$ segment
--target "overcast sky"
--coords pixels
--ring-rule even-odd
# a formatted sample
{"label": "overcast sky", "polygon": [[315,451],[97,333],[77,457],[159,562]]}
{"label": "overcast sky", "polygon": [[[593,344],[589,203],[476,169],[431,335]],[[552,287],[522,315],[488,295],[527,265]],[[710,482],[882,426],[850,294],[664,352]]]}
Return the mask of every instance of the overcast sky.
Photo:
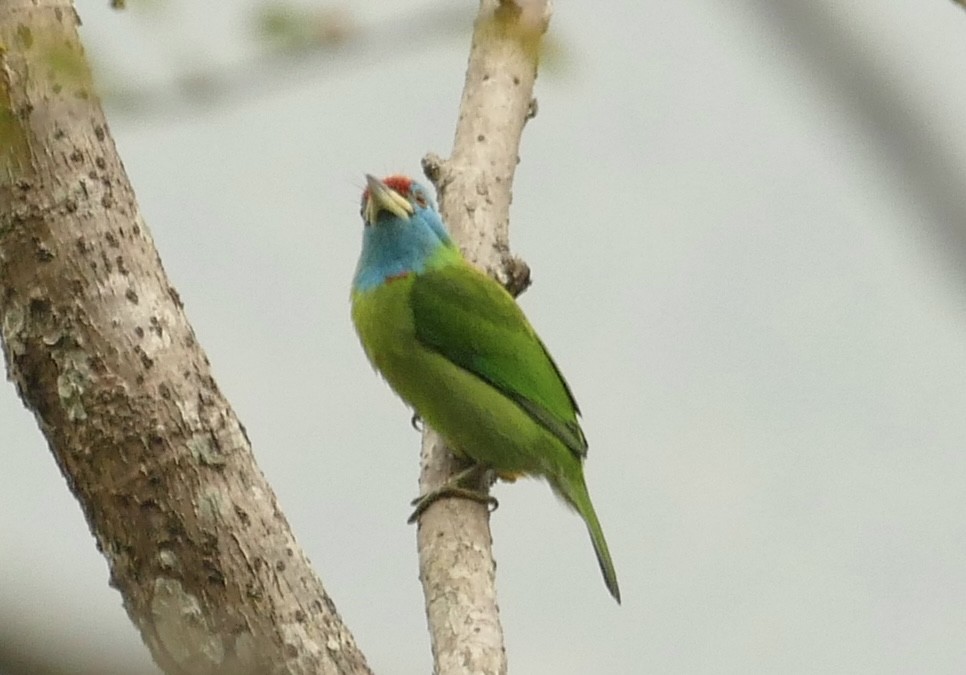
{"label": "overcast sky", "polygon": [[[492,518],[499,597],[511,672],[538,675],[569,673],[966,673],[966,347],[966,132],[966,12],[948,0],[668,2],[605,3],[557,2],[551,32],[563,51],[536,83],[540,114],[526,128],[511,215],[512,246],[532,266],[534,283],[521,302],[568,379],[582,407],[590,446],[586,477],[617,566],[625,604],[616,607],[603,586],[583,524],[535,480],[495,488],[502,505]],[[348,291],[362,236],[357,206],[365,172],[417,174],[423,153],[450,151],[469,34],[384,20],[376,25],[393,50],[366,47],[278,74],[281,86],[254,85],[225,106],[174,106],[144,117],[110,106],[111,129],[168,273],[303,547],[375,671],[425,674],[432,669],[408,502],[417,492],[418,442],[406,409],[367,365],[349,321]],[[0,620],[90,653],[114,650],[118,663],[151,664],[83,520],[30,414],[8,383],[0,388]],[[187,69],[246,58],[249,3],[162,2],[154,9],[115,13],[99,0],[80,3],[85,44],[97,62],[137,83],[161,83]],[[346,5],[362,26],[384,17],[412,16],[426,4],[397,1]]]}

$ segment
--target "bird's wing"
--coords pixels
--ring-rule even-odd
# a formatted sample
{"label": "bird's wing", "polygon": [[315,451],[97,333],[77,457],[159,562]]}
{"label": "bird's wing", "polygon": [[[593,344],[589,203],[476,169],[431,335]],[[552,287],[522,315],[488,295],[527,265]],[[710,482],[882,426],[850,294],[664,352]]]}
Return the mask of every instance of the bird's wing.
{"label": "bird's wing", "polygon": [[456,365],[480,378],[513,400],[535,420],[556,436],[580,458],[586,455],[587,443],[577,419],[579,408],[563,376],[515,301],[499,284],[468,264],[446,266],[419,275],[412,285],[411,300],[416,337],[424,345],[440,354]]}

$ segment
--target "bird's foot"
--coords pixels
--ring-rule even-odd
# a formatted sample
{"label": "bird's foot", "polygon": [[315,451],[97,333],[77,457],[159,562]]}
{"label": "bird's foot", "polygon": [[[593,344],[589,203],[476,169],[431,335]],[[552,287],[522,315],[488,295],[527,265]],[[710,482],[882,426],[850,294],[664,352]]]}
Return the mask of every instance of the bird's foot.
{"label": "bird's foot", "polygon": [[416,412],[414,412],[411,418],[411,424],[412,428],[418,432],[423,432],[423,422],[421,416]]}
{"label": "bird's foot", "polygon": [[491,513],[500,505],[496,498],[481,490],[464,487],[460,484],[470,476],[479,475],[479,471],[486,471],[482,467],[475,465],[459,472],[442,485],[412,500],[411,505],[415,507],[413,512],[406,522],[411,524],[417,521],[424,511],[435,502],[442,498],[458,498],[467,499],[488,505]]}
{"label": "bird's foot", "polygon": [[494,497],[482,492],[462,487],[445,485],[415,499],[410,503],[415,507],[413,512],[406,521],[410,524],[415,523],[425,510],[436,501],[442,498],[458,498],[467,499],[489,505],[491,513],[498,507],[500,502]]}

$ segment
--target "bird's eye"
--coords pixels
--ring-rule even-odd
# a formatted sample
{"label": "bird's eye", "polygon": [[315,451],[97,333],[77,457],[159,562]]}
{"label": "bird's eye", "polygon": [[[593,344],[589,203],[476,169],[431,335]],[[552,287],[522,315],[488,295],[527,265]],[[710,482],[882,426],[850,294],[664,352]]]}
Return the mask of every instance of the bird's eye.
{"label": "bird's eye", "polygon": [[427,206],[427,200],[426,196],[418,192],[413,195],[414,200],[419,207],[424,208]]}

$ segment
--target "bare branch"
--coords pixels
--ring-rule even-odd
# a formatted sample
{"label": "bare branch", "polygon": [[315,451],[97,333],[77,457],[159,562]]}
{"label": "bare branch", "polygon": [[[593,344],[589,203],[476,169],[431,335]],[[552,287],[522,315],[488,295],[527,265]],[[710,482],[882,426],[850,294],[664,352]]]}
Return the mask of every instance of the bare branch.
{"label": "bare branch", "polygon": [[0,4],[0,189],[0,332],[8,376],[34,415],[109,564],[112,581],[159,667],[170,673],[369,673],[366,663],[293,536],[269,485],[255,464],[246,433],[212,377],[208,361],[187,321],[181,300],[168,281],[109,132],[78,37],[76,13],[62,0],[11,0]]}
{"label": "bare branch", "polygon": [[966,202],[963,198],[964,168],[962,160],[942,133],[942,127],[932,122],[927,108],[917,99],[898,87],[895,74],[882,59],[874,58],[876,51],[865,32],[853,30],[834,18],[831,2],[801,2],[797,0],[745,0],[759,19],[769,23],[776,33],[781,35],[788,53],[800,58],[821,81],[831,100],[836,100],[861,128],[881,155],[883,166],[889,166],[905,187],[906,193],[917,199],[924,216],[917,224],[917,236],[927,233],[939,258],[962,284],[966,282]]}
{"label": "bare branch", "polygon": [[[441,212],[467,258],[519,293],[529,280],[529,269],[509,253],[508,226],[512,184],[523,126],[531,113],[531,103],[541,40],[549,22],[550,8],[546,0],[508,1],[482,0],[476,22],[452,156],[446,161],[429,154],[423,161],[424,169],[439,191]],[[506,657],[496,598],[495,573],[487,507],[474,502],[450,499],[437,501],[420,518],[418,537],[420,567],[437,675],[506,672]],[[455,460],[432,430],[425,430],[421,460],[420,490],[424,493],[443,483],[457,469]]]}
{"label": "bare branch", "polygon": [[4,675],[157,675],[157,669],[149,665],[145,666],[137,657],[102,649],[78,641],[64,631],[25,616],[12,607],[0,607],[0,672]]}
{"label": "bare branch", "polygon": [[167,83],[151,85],[132,80],[110,63],[98,70],[101,91],[110,109],[119,114],[135,116],[140,120],[179,113],[186,108],[206,108],[223,107],[275,94],[332,74],[344,75],[349,68],[371,63],[373,54],[399,58],[401,54],[426,50],[433,45],[433,39],[457,35],[458,27],[465,25],[468,14],[464,6],[433,5],[414,11],[402,12],[388,19],[359,23],[348,9],[303,8],[283,3],[269,3],[261,8],[255,22],[257,35],[253,42],[261,42],[265,48],[233,64],[202,64]]}

